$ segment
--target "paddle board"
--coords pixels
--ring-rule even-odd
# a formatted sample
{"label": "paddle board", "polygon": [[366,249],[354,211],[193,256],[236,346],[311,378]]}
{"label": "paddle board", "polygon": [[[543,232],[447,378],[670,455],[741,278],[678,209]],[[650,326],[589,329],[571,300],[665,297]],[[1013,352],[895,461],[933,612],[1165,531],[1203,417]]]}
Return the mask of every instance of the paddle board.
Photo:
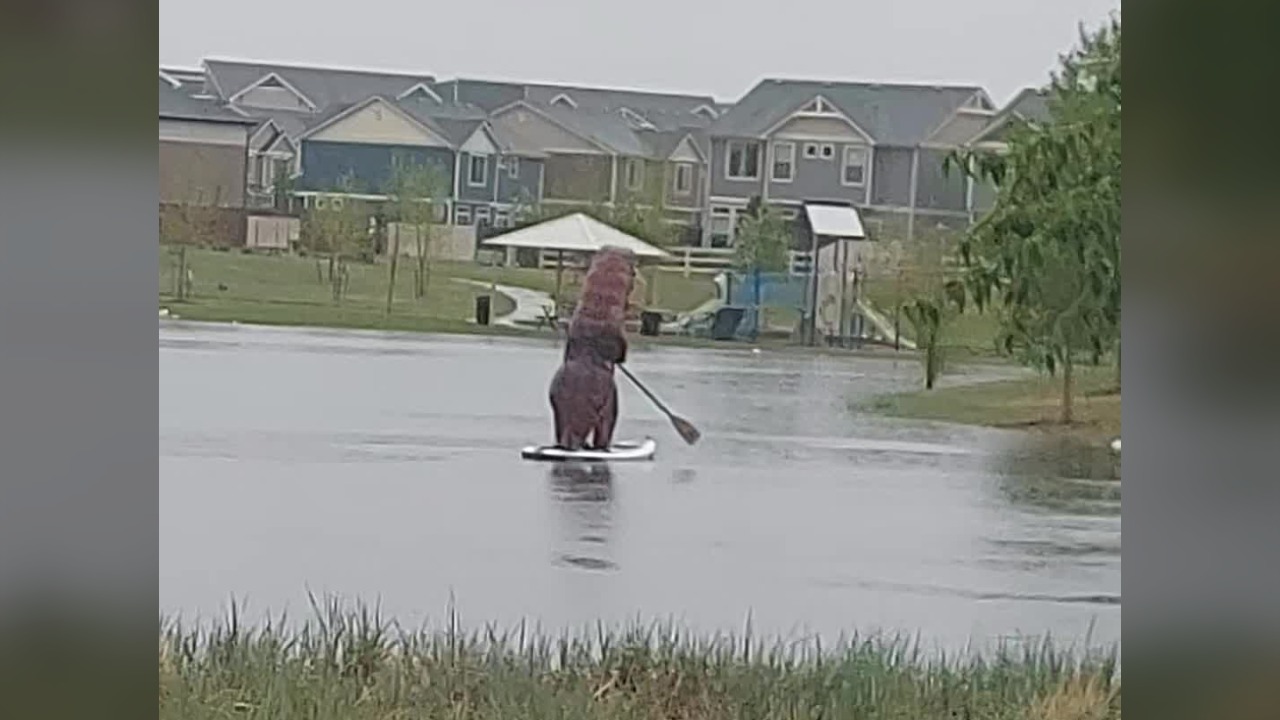
{"label": "paddle board", "polygon": [[637,442],[617,442],[609,450],[594,450],[586,449],[573,451],[548,445],[540,446],[529,446],[522,449],[521,453],[522,459],[544,461],[633,461],[652,460],[656,452],[656,441],[650,437]]}

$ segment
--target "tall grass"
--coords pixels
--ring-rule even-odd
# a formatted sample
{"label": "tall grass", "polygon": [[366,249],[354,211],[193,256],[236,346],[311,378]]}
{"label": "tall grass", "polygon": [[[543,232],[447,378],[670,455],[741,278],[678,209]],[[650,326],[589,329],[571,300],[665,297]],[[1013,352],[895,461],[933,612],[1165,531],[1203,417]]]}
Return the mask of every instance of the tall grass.
{"label": "tall grass", "polygon": [[247,628],[234,608],[225,620],[198,628],[161,618],[159,633],[160,718],[312,718],[316,719],[495,718],[719,719],[740,718],[894,718],[920,720],[939,718],[1067,720],[1120,717],[1119,682],[1113,656],[1076,656],[1055,649],[1049,641],[983,655],[943,657],[922,652],[919,644],[895,638],[852,637],[829,648],[819,642],[787,643],[744,636],[695,637],[663,624],[550,635],[526,627],[463,632],[452,611],[444,628],[406,629],[365,604],[350,608],[331,600],[300,624],[281,616]]}

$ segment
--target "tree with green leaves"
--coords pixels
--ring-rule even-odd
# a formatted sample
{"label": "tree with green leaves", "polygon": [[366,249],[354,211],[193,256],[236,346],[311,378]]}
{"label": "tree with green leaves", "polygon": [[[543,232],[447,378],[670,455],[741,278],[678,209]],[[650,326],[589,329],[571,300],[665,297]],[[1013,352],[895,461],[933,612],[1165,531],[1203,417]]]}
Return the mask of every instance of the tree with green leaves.
{"label": "tree with green leaves", "polygon": [[898,310],[912,326],[917,347],[922,353],[925,390],[932,389],[946,366],[946,333],[963,308],[965,290],[961,282],[947,273],[946,254],[947,242],[944,235],[937,233],[925,233],[915,239],[904,251],[905,257],[898,257],[897,281],[900,303]]}
{"label": "tree with green leaves", "polygon": [[789,266],[791,241],[793,235],[790,223],[777,209],[767,205],[761,205],[744,215],[738,226],[734,250],[735,265],[741,270],[747,272],[785,272]]}
{"label": "tree with green leaves", "polygon": [[427,164],[397,157],[393,163],[392,172],[384,192],[388,196],[393,219],[397,223],[393,241],[388,245],[389,259],[389,275],[386,314],[391,312],[399,256],[402,252],[401,244],[408,229],[412,228],[416,266],[414,289],[414,299],[425,299],[429,283],[435,229],[433,225],[437,207],[447,183],[437,168]]}
{"label": "tree with green leaves", "polygon": [[1000,319],[1000,346],[1004,351],[1049,374],[1062,373],[1062,422],[1073,421],[1074,368],[1082,360],[1097,364],[1112,351],[1118,356],[1120,333],[1121,23],[1115,17],[1093,33],[1082,30],[1080,44],[1064,57],[1049,86],[1050,120],[1016,124],[1000,153],[973,149],[954,154],[947,163],[994,185],[998,195],[990,212],[972,227],[960,243],[965,295],[981,309],[997,306]]}

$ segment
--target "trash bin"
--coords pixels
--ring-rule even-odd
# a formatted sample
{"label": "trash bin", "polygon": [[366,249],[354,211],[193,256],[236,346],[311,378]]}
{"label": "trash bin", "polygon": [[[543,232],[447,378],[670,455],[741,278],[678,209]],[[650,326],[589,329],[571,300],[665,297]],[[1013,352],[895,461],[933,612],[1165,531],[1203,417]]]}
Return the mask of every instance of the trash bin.
{"label": "trash bin", "polygon": [[640,329],[639,331],[642,336],[658,336],[659,334],[662,317],[661,313],[650,311],[642,311],[640,315]]}
{"label": "trash bin", "polygon": [[489,325],[490,321],[491,303],[491,297],[488,295],[478,295],[475,299],[475,320],[478,325]]}

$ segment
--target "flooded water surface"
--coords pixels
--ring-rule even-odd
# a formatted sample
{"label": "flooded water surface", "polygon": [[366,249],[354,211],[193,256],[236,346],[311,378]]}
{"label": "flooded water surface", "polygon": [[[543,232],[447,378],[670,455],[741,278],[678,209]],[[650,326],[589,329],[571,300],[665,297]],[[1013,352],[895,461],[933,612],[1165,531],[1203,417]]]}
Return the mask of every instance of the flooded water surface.
{"label": "flooded water surface", "polygon": [[551,440],[547,385],[560,357],[553,342],[172,324],[160,327],[160,602],[162,611],[190,617],[219,615],[233,596],[252,612],[307,612],[307,591],[381,603],[382,612],[408,623],[439,620],[452,600],[464,624],[536,622],[549,629],[667,618],[706,632],[739,632],[750,615],[753,632],[789,635],[884,630],[919,634],[924,642],[954,648],[1014,635],[1051,633],[1061,640],[1119,641],[1120,627],[1120,485],[1069,449],[1031,447],[1021,435],[893,420],[851,410],[850,402],[914,384],[920,369],[914,361],[677,349],[634,350],[632,371],[704,433],[700,444],[686,448],[664,418],[621,377],[621,438],[656,437],[660,448],[654,463],[570,466],[522,461],[520,447]]}

